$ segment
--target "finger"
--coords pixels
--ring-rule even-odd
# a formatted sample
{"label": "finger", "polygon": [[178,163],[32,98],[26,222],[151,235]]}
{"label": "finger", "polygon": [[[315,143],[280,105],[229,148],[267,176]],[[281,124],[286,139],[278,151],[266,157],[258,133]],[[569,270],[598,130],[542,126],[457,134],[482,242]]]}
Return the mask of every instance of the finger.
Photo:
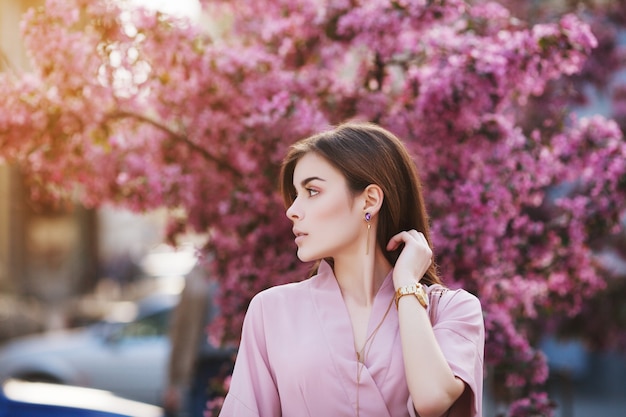
{"label": "finger", "polygon": [[387,245],[386,250],[391,251],[397,249],[399,245],[406,242],[410,237],[410,235],[405,231],[404,231],[392,236]]}
{"label": "finger", "polygon": [[412,229],[407,232],[411,235],[412,239],[413,238],[418,241],[418,242],[422,240],[420,235],[422,235],[421,232],[416,231],[415,229]]}
{"label": "finger", "polygon": [[413,238],[414,238],[419,242],[423,242],[427,244],[428,244],[427,240],[425,236],[422,232],[413,229],[409,231],[409,232]]}
{"label": "finger", "polygon": [[416,242],[425,248],[427,248],[429,252],[430,251],[431,255],[430,259],[432,264],[432,250],[424,234],[415,230],[410,230],[409,233],[415,240]]}

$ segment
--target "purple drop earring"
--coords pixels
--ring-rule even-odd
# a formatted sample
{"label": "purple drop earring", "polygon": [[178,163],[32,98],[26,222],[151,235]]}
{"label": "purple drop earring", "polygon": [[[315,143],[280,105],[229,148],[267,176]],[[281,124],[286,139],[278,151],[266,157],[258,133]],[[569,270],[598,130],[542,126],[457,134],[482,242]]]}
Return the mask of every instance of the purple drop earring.
{"label": "purple drop earring", "polygon": [[365,215],[365,220],[367,224],[367,230],[366,249],[366,254],[367,256],[369,252],[370,238],[370,234],[371,224],[370,222],[371,218],[371,214],[368,212],[366,212]]}

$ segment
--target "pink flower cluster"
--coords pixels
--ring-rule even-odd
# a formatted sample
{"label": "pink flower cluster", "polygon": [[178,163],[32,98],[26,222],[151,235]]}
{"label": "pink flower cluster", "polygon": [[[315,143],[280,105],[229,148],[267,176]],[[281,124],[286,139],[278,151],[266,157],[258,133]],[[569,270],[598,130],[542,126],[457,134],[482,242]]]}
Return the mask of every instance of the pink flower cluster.
{"label": "pink flower cluster", "polygon": [[534,393],[529,396],[515,401],[510,408],[509,417],[550,417],[554,415],[555,404],[549,399],[545,393]]}

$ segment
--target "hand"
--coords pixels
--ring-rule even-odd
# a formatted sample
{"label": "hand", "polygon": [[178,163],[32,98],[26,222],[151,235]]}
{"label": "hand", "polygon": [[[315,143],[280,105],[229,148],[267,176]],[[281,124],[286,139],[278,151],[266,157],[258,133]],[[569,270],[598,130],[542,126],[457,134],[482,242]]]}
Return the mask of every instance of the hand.
{"label": "hand", "polygon": [[394,286],[396,289],[402,286],[409,285],[420,281],[432,263],[432,251],[423,233],[412,230],[401,232],[393,236],[388,243],[386,249],[390,251],[397,249],[401,244],[405,244],[394,267],[393,276]]}

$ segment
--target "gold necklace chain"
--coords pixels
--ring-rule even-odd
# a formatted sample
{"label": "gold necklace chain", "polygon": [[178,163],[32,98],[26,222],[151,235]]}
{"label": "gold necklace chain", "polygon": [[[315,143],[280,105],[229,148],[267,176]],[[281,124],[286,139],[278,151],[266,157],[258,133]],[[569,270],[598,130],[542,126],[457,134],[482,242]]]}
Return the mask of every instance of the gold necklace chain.
{"label": "gold necklace chain", "polygon": [[356,416],[359,417],[360,416],[359,393],[361,374],[365,366],[366,357],[370,350],[373,343],[374,338],[382,326],[391,309],[392,304],[393,305],[394,298],[393,296],[381,320],[372,332],[366,339],[360,351],[356,351],[356,364],[357,368],[356,373]]}

